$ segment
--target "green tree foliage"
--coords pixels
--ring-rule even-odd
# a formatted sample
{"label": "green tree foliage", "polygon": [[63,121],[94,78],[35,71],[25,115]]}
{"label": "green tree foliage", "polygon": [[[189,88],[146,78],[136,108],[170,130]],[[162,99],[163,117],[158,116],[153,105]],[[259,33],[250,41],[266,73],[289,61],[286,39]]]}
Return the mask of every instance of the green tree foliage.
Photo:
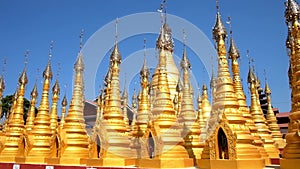
{"label": "green tree foliage", "polygon": [[[4,116],[8,117],[10,112],[10,110],[13,104],[14,96],[15,95],[7,95],[6,97],[2,98],[2,112],[1,119]],[[24,121],[24,125],[26,122],[27,114],[30,107],[30,101],[28,99],[24,98],[24,107],[23,105],[24,111],[24,116],[23,114]],[[36,107],[35,110],[35,115],[36,115],[38,111]]]}

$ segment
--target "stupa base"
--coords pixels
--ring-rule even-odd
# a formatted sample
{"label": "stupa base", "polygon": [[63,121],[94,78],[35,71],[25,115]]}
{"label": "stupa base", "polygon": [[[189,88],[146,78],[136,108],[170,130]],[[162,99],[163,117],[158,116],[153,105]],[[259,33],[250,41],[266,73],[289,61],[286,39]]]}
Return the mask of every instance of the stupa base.
{"label": "stupa base", "polygon": [[97,167],[98,166],[110,166],[114,167],[119,166],[132,166],[136,165],[136,159],[129,159],[115,158],[111,158],[97,159],[93,158],[95,159],[88,159],[86,165],[89,166]]}
{"label": "stupa base", "polygon": [[42,157],[31,156],[27,157],[17,157],[15,158],[15,162],[21,164],[46,164],[46,158]]}
{"label": "stupa base", "polygon": [[6,163],[12,163],[16,162],[16,157],[14,156],[0,156],[0,161]]}
{"label": "stupa base", "polygon": [[194,165],[193,159],[181,158],[170,158],[160,159],[156,158],[158,159],[141,159],[137,160],[137,166],[140,168],[182,168],[193,167]]}
{"label": "stupa base", "polygon": [[67,165],[82,166],[87,164],[87,160],[89,159],[83,158],[67,158],[63,157],[65,158],[48,158],[46,159],[46,163],[52,165]]}
{"label": "stupa base", "polygon": [[201,159],[197,161],[197,163],[199,168],[208,169],[247,169],[262,169],[266,166],[265,165],[264,159],[258,159],[240,160],[221,160],[223,159],[218,160],[202,159]]}
{"label": "stupa base", "polygon": [[280,169],[294,169],[298,167],[295,167],[300,165],[300,159],[280,159]]}

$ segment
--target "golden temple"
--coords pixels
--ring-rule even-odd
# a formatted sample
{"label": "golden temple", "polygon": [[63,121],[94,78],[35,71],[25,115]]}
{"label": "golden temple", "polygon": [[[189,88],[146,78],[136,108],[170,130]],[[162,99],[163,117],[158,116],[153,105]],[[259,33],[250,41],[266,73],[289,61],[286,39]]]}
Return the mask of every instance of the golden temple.
{"label": "golden temple", "polygon": [[[156,43],[156,49],[159,53],[157,66],[150,81],[151,75],[147,65],[146,50],[144,52],[144,60],[139,73],[140,77],[140,91],[134,90],[131,109],[133,113],[132,122],[128,118],[128,93],[126,83],[122,94],[120,87],[120,77],[122,58],[118,45],[118,21],[116,21],[116,36],[113,48],[109,57],[108,69],[104,82],[104,86],[96,100],[97,107],[96,121],[90,134],[87,130],[84,115],[85,100],[83,75],[85,67],[82,49],[83,31],[80,36],[80,50],[74,65],[74,80],[72,96],[69,106],[65,94],[61,101],[62,109],[58,110],[60,99],[59,78],[56,79],[51,91],[50,87],[52,78],[51,61],[53,46],[51,42],[48,62],[42,75],[44,79],[41,94],[41,100],[36,114],[35,106],[37,102],[38,90],[36,84],[31,92],[30,107],[25,122],[23,118],[24,112],[24,95],[28,81],[26,63],[23,71],[18,80],[18,84],[10,111],[1,126],[0,139],[0,163],[37,164],[60,166],[114,167],[151,168],[186,168],[195,167],[206,169],[261,169],[278,165],[275,161],[280,161],[280,169],[291,169],[300,164],[300,77],[300,25],[299,21],[300,13],[300,8],[296,0],[287,0],[285,15],[288,28],[288,35],[286,46],[289,52],[290,66],[289,77],[292,92],[291,96],[292,106],[288,133],[284,140],[280,130],[273,109],[271,101],[271,90],[267,81],[265,87],[268,109],[265,117],[259,100],[258,87],[260,87],[259,80],[249,65],[248,81],[251,98],[251,105],[247,105],[245,91],[242,84],[239,61],[240,53],[234,41],[232,29],[230,25],[229,48],[226,43],[228,36],[227,31],[222,21],[221,14],[217,4],[216,21],[212,31],[217,53],[217,77],[212,72],[211,85],[211,102],[209,98],[208,87],[203,83],[201,95],[199,90],[198,96],[195,100],[190,78],[191,63],[186,48],[185,32],[182,58],[180,64],[180,68],[176,66],[173,56],[174,46],[171,27],[167,24],[165,8],[163,4],[161,13],[162,21],[159,34]],[[0,98],[2,99],[5,88],[4,77],[0,76]],[[281,159],[279,149],[284,149]],[[2,107],[0,107],[0,114],[2,114]]]}

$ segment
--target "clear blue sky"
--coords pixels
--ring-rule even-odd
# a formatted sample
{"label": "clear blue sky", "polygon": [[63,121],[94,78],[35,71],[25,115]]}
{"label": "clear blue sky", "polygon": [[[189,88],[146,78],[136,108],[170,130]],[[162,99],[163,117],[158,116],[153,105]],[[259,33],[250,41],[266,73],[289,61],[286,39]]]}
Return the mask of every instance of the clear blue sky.
{"label": "clear blue sky", "polygon": [[[28,69],[29,84],[27,85],[26,98],[30,98],[29,94],[36,80],[38,84],[39,95],[41,95],[42,83],[42,72],[47,64],[49,47],[49,41],[54,40],[53,56],[51,62],[55,82],[58,62],[62,65],[59,77],[62,98],[65,90],[63,85],[67,85],[66,93],[70,102],[72,87],[73,65],[76,59],[79,48],[79,34],[81,29],[85,29],[84,43],[98,30],[107,24],[112,23],[115,19],[142,12],[156,12],[160,5],[161,0],[111,0],[107,1],[91,0],[87,1],[71,0],[47,0],[41,1],[35,0],[19,1],[21,0],[0,1],[0,19],[1,23],[0,30],[0,60],[6,59],[7,63],[4,74],[6,85],[4,95],[11,94],[16,90],[18,77],[24,66],[24,54],[26,50],[30,50]],[[288,67],[288,58],[285,46],[287,31],[284,18],[284,1],[263,0],[242,1],[238,0],[220,0],[220,10],[224,24],[228,15],[232,18],[233,35],[236,43],[241,53],[241,75],[244,80],[245,93],[249,95],[246,82],[248,67],[248,62],[245,51],[250,50],[250,55],[255,61],[255,67],[264,89],[264,69],[266,70],[268,81],[272,91],[273,106],[279,108],[281,112],[290,111],[290,92],[287,73]],[[212,43],[212,28],[215,22],[216,11],[214,0],[172,0],[167,3],[167,13],[184,19],[193,24],[205,34]],[[147,38],[147,48],[154,48],[157,35],[149,34],[130,37],[120,42],[120,49],[123,59],[135,52],[143,49],[143,38]],[[107,69],[107,59],[109,51],[105,51],[105,58],[98,68],[96,82],[94,91],[98,92],[99,87],[102,83],[102,79]],[[203,66],[193,65],[192,61],[193,72],[200,84],[209,82],[208,75]],[[182,47],[180,41],[175,41],[175,55],[181,57]],[[122,34],[122,18],[120,20],[118,33]],[[114,41],[114,33],[110,33],[109,38],[104,40]],[[192,58],[196,56],[192,51],[188,50],[188,55]],[[99,52],[103,49],[102,44],[98,43]],[[141,63],[133,63],[133,66],[141,67]],[[144,20],[138,24],[142,25],[150,21]],[[130,90],[138,84],[131,84]],[[40,70],[37,76],[36,69]],[[156,20],[159,24],[159,16]],[[135,81],[130,83],[139,83]]]}

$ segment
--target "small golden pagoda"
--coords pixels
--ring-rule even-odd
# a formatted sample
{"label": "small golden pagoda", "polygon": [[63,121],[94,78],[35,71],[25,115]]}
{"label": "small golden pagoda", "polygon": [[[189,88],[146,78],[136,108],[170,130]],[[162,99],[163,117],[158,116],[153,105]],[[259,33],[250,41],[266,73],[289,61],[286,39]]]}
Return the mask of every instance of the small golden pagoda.
{"label": "small golden pagoda", "polygon": [[286,144],[282,137],[282,134],[281,134],[279,125],[277,124],[277,120],[272,107],[271,100],[271,91],[267,82],[266,81],[265,88],[265,93],[267,96],[267,100],[268,106],[266,119],[267,119],[269,129],[270,129],[272,137],[275,142],[275,146],[280,149],[284,148]]}
{"label": "small golden pagoda", "polygon": [[263,143],[263,142],[257,132],[258,130],[256,126],[255,125],[246,102],[246,97],[244,93],[243,87],[241,83],[240,70],[239,65],[238,58],[240,58],[240,54],[238,49],[234,41],[232,34],[232,30],[230,30],[230,36],[231,34],[230,41],[230,45],[228,53],[228,57],[231,61],[232,60],[231,64],[233,79],[233,86],[235,90],[237,97],[239,105],[239,110],[242,114],[245,119],[247,119],[245,125],[250,128],[249,129],[254,138],[253,145],[255,145],[258,149],[260,153],[261,157],[265,159],[265,163],[266,165],[270,164],[270,160],[267,153],[264,148]]}
{"label": "small golden pagoda", "polygon": [[35,83],[33,90],[31,92],[31,100],[30,107],[28,113],[27,119],[26,120],[26,124],[25,128],[27,133],[29,133],[32,129],[34,125],[35,113],[35,107],[37,100],[36,100],[38,96],[37,86]]}
{"label": "small golden pagoda", "polygon": [[270,159],[279,158],[279,152],[278,148],[275,147],[275,144],[268,126],[267,127],[267,122],[263,114],[260,104],[258,96],[257,85],[257,78],[254,73],[252,69],[249,70],[248,79],[248,83],[250,83],[251,100],[251,104],[250,111],[253,118],[253,120],[258,130],[258,135],[260,136],[264,143],[264,147]]}
{"label": "small golden pagoda", "polygon": [[300,28],[299,30],[300,25],[299,21],[300,9],[298,3],[294,0],[287,0],[286,5],[285,18],[286,16],[286,23],[289,29],[289,34],[288,38],[286,42],[286,47],[287,47],[290,60],[290,65],[289,76],[291,91],[291,101],[292,103],[291,112],[289,116],[290,122],[288,128],[288,132],[285,137],[287,143],[283,151],[283,157],[280,162],[282,169],[291,169],[296,167],[294,166],[299,166],[300,162],[300,123],[300,98],[299,91],[300,93],[299,82],[300,64],[299,60],[300,56],[299,42],[300,38]]}
{"label": "small golden pagoda", "polygon": [[16,162],[16,157],[19,156],[24,156],[24,153],[26,144],[24,132],[24,121],[23,116],[24,112],[23,107],[24,99],[25,87],[28,82],[27,76],[26,73],[26,65],[22,73],[19,78],[19,85],[15,96],[14,103],[11,110],[8,121],[7,120],[7,125],[5,128],[5,134],[1,138],[0,157],[0,161],[3,162]]}
{"label": "small golden pagoda", "polygon": [[189,77],[189,73],[191,66],[187,56],[185,43],[184,45],[184,49],[182,58],[181,62],[181,66],[183,75],[183,79],[182,98],[180,115],[182,118],[182,123],[181,121],[183,128],[182,136],[184,139],[184,145],[187,151],[188,151],[189,157],[194,159],[196,164],[196,159],[200,159],[201,157],[201,153],[204,145],[200,142],[200,138],[201,130],[200,125],[197,121],[196,111],[194,110],[193,99],[191,93],[191,87]]}
{"label": "small golden pagoda", "polygon": [[217,43],[218,61],[218,74],[216,84],[216,92],[213,103],[211,116],[209,120],[209,127],[208,136],[202,155],[202,159],[198,160],[198,167],[205,168],[234,168],[251,169],[258,168],[262,169],[264,166],[264,162],[257,148],[252,143],[254,139],[250,132],[248,127],[245,125],[246,121],[239,109],[239,105],[230,74],[226,54],[225,40],[226,38],[226,30],[221,20],[218,4],[217,6],[217,14],[216,23],[213,29],[213,36]]}
{"label": "small golden pagoda", "polygon": [[203,119],[202,106],[202,99],[200,94],[200,90],[198,95],[197,102],[197,109],[198,107],[197,114],[197,123],[198,123],[201,130],[200,139],[199,141],[202,143],[204,143],[206,139],[207,135],[206,136],[207,121],[206,123]]}

